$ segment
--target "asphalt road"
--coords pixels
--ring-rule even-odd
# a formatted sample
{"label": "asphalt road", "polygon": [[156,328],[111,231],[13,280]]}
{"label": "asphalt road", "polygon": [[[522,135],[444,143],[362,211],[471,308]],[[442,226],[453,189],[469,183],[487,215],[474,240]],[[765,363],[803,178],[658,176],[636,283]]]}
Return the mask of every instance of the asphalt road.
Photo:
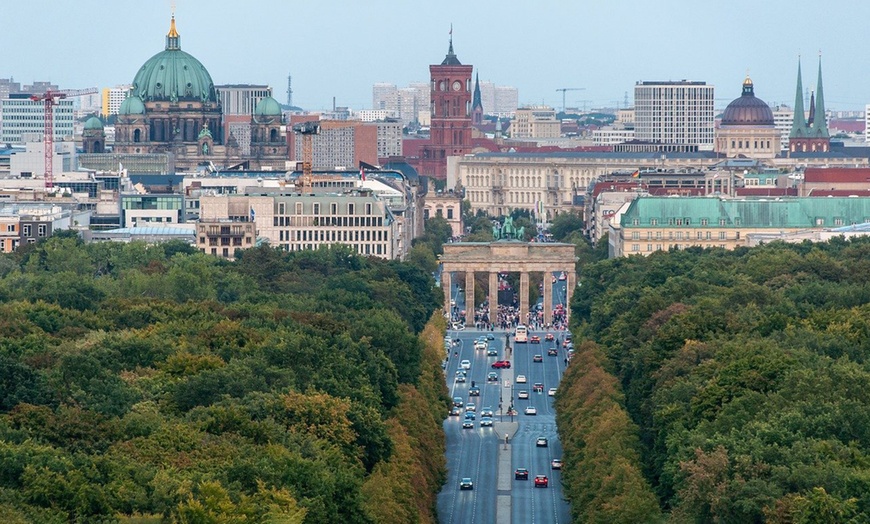
{"label": "asphalt road", "polygon": [[[474,403],[478,414],[471,429],[461,428],[465,408],[460,416],[450,416],[444,422],[447,444],[448,479],[437,500],[439,519],[442,524],[497,523],[497,495],[510,495],[510,522],[519,524],[570,523],[570,507],[562,498],[561,471],[551,469],[551,459],[561,457],[561,446],[557,438],[553,400],[547,393],[549,388],[557,387],[564,369],[565,352],[560,346],[558,356],[547,356],[547,349],[556,346],[556,341],[545,342],[546,331],[529,332],[542,338],[540,344],[514,344],[510,338],[511,353],[507,355],[505,331],[494,331],[490,346],[498,349],[498,356],[487,356],[486,351],[473,349],[474,339],[488,332],[472,330],[450,330],[447,335],[460,342],[447,350],[446,380],[451,397],[461,397],[464,403]],[[510,492],[497,491],[499,450],[503,448],[503,436],[494,428],[480,426],[480,411],[485,407],[492,408],[495,422],[513,420],[519,423],[507,452],[511,454]],[[456,382],[455,377],[461,361],[466,359],[471,363],[466,382]],[[492,370],[491,363],[503,359],[512,360],[512,370]],[[513,469],[526,467],[530,474],[529,481],[514,480]],[[548,475],[549,488],[534,488],[534,475]],[[462,477],[470,477],[474,483],[474,490],[459,490],[459,482]],[[554,303],[560,303],[559,296],[564,296],[564,281],[554,284]],[[473,381],[480,389],[480,397],[467,396]],[[465,309],[463,294],[453,291],[459,309]],[[519,414],[512,419],[506,414],[512,400]],[[548,439],[548,447],[537,447],[535,441],[540,435]],[[524,409],[529,405],[537,407],[537,415],[524,415]],[[543,393],[532,392],[532,385],[537,382],[544,384]],[[516,394],[523,389],[529,390],[529,399],[517,399]],[[516,375],[526,375],[527,384],[515,384]],[[487,374],[494,371],[498,376],[498,382],[487,381]],[[542,355],[543,362],[532,362],[535,354]],[[563,338],[565,333],[553,331],[554,335]]]}

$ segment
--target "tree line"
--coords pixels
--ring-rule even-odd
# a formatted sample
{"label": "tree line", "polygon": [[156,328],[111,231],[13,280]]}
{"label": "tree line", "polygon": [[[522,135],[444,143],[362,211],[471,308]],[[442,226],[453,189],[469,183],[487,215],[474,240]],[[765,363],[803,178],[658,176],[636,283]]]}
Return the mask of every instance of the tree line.
{"label": "tree line", "polygon": [[245,251],[234,263],[204,255],[181,243],[83,244],[72,236],[61,234],[0,258],[0,522],[112,522],[143,523],[272,522],[305,523],[436,522],[435,497],[445,477],[443,422],[448,399],[441,369],[443,320],[433,313],[441,301],[429,274],[419,265],[361,257],[343,246],[288,253],[263,246]]}
{"label": "tree line", "polygon": [[581,522],[856,523],[870,520],[870,239],[838,239],[822,244],[773,244],[730,251],[698,248],[610,260],[582,266],[572,309],[579,346],[557,395],[558,428],[565,447],[565,487],[576,519]]}

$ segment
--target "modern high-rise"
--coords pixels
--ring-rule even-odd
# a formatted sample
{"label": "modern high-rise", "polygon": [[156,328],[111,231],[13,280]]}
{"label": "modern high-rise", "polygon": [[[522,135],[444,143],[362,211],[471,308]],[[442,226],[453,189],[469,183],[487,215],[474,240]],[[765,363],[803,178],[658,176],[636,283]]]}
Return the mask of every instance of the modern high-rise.
{"label": "modern high-rise", "polygon": [[373,110],[382,110],[387,112],[387,117],[399,119],[405,125],[419,121],[420,112],[429,109],[430,95],[429,83],[414,82],[405,87],[397,88],[395,84],[383,83],[377,83],[373,85],[372,91],[373,95],[372,106]]}
{"label": "modern high-rise", "polygon": [[101,114],[106,118],[111,115],[117,115],[120,107],[124,100],[132,90],[132,85],[126,84],[128,85],[120,85],[110,88],[106,88],[102,89],[102,95]]}
{"label": "modern high-rise", "polygon": [[636,84],[634,89],[635,103],[635,136],[637,140],[664,145],[697,146],[699,150],[706,151],[712,150],[714,145],[714,86],[704,82],[683,80],[662,82],[652,81],[643,81]]}
{"label": "modern high-rise", "polygon": [[[0,132],[0,142],[11,144],[24,144],[28,135],[32,137],[42,137],[44,130],[44,106],[42,102],[31,101],[28,94],[10,94],[8,98],[0,100],[0,122],[2,122],[2,132]],[[72,137],[74,133],[73,99],[60,99],[54,108],[53,115],[54,139],[59,140],[67,136]]]}
{"label": "modern high-rise", "polygon": [[512,118],[518,107],[518,92],[517,88],[508,86],[496,86],[493,82],[485,81],[481,81],[480,84],[481,101],[483,110],[483,114],[507,118]]}
{"label": "modern high-rise", "polygon": [[223,111],[224,115],[242,115],[249,117],[253,114],[257,105],[263,98],[272,96],[272,88],[267,85],[233,84],[215,86]]}

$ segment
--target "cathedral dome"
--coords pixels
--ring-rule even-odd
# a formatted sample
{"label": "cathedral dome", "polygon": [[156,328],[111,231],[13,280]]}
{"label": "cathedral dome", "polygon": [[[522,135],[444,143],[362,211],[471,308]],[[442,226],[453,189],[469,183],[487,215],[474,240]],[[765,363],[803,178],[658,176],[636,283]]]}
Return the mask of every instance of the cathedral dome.
{"label": "cathedral dome", "polygon": [[192,101],[217,103],[216,91],[211,76],[203,65],[196,58],[180,49],[180,37],[175,28],[174,16],[171,22],[170,30],[166,38],[166,49],[150,58],[138,71],[133,81],[133,97],[137,97],[143,101]]}
{"label": "cathedral dome", "polygon": [[280,105],[272,96],[266,96],[260,100],[255,109],[254,116],[261,117],[278,117],[282,116],[282,110]]}
{"label": "cathedral dome", "polygon": [[138,96],[130,95],[120,105],[118,112],[119,115],[128,115],[145,114],[145,107],[142,101]]}
{"label": "cathedral dome", "polygon": [[770,108],[765,102],[760,99],[755,97],[752,80],[747,77],[743,84],[743,89],[742,96],[731,102],[724,111],[721,121],[721,125],[726,126],[775,126],[773,114]]}
{"label": "cathedral dome", "polygon": [[92,116],[85,122],[84,126],[84,130],[102,130],[103,126],[102,122],[98,117]]}

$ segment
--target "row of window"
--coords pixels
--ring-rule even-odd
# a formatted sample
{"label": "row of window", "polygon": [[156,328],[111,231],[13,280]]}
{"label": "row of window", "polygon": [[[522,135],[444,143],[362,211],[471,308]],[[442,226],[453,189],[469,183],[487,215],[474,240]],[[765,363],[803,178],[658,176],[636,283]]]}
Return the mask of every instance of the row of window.
{"label": "row of window", "polygon": [[[690,240],[692,235],[691,231],[667,231],[667,240]],[[661,231],[646,231],[645,240],[660,240],[664,239],[664,233]],[[713,237],[713,232],[709,231],[696,231],[695,236],[696,240],[711,240]],[[641,240],[642,233],[634,230],[631,234],[631,240]],[[724,231],[718,231],[718,240],[728,240],[728,232]],[[738,241],[741,237],[741,231],[734,231],[734,239]]]}
{"label": "row of window", "polygon": [[[692,219],[688,217],[682,218],[674,218],[672,217],[667,219],[667,226],[692,226]],[[722,218],[718,219],[718,227],[735,226],[741,226],[741,217],[734,217],[730,225],[727,218]],[[842,226],[846,225],[846,219],[842,217],[834,217],[832,222],[834,226]],[[816,217],[814,220],[814,226],[822,226],[826,225],[826,221],[824,217]],[[702,218],[698,220],[700,227],[706,227],[710,226],[710,220],[707,218]],[[659,218],[649,218],[649,226],[659,226],[660,222]],[[640,226],[640,218],[633,218],[631,222],[631,226]],[[870,217],[865,217],[863,222],[866,223],[870,222]],[[850,221],[850,225],[856,225],[857,221]],[[661,221],[661,225],[665,225],[665,221]]]}
{"label": "row of window", "polygon": [[[655,249],[653,249],[654,244],[646,244],[646,252],[661,251],[663,248],[668,250],[672,248],[679,249],[684,249],[690,247],[702,247],[711,248],[715,246],[709,242],[705,245],[697,244],[655,244]],[[631,244],[631,252],[636,253],[641,251],[640,244]],[[724,249],[726,248],[726,244],[718,244],[717,247]]]}
{"label": "row of window", "polygon": [[[347,203],[341,207],[342,214],[351,215],[356,215],[356,203]],[[333,202],[322,208],[329,211],[328,215],[339,215],[340,207],[338,203]],[[278,215],[287,215],[287,203],[283,202],[279,202],[278,207]],[[302,215],[304,210],[303,202],[296,202],[294,207],[295,215]],[[321,203],[312,203],[312,215],[321,215]],[[372,203],[365,203],[365,215],[372,215]]]}
{"label": "row of window", "polygon": [[273,218],[273,226],[278,227],[309,227],[313,226],[324,227],[384,227],[384,218],[379,216],[375,217],[369,216],[364,217],[358,216],[303,216],[299,217],[295,216],[277,216]]}
{"label": "row of window", "polygon": [[385,230],[358,230],[354,231],[318,230],[279,230],[279,241],[284,242],[307,242],[309,241],[331,243],[342,242],[385,242],[389,240],[389,232]]}

